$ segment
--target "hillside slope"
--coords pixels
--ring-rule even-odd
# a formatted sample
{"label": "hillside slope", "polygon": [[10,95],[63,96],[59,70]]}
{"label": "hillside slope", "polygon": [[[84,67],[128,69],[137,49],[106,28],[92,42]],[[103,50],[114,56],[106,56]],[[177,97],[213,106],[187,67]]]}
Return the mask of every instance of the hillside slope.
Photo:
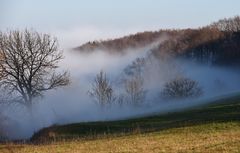
{"label": "hillside slope", "polygon": [[190,59],[204,63],[210,64],[227,65],[235,65],[239,66],[240,64],[240,16],[235,16],[237,17],[226,19],[220,20],[209,25],[201,28],[195,29],[162,30],[151,32],[144,32],[131,35],[116,39],[100,41],[89,42],[73,49],[77,51],[90,53],[98,50],[102,50],[109,53],[116,54],[122,54],[131,51],[138,51],[139,48],[148,46],[153,43],[157,44],[150,49],[151,54],[159,59],[163,58],[167,55],[184,57]]}
{"label": "hillside slope", "polygon": [[195,152],[206,152],[210,153],[229,152],[240,152],[240,97],[238,96],[213,102],[208,105],[179,112],[156,116],[134,119],[110,122],[101,122],[83,123],[59,126],[52,127],[41,130],[41,131],[33,136],[31,143],[10,143],[0,144],[0,153],[30,153],[34,152],[39,153],[77,153],[86,152],[93,153],[97,152],[101,153],[112,152],[154,153],[165,152],[182,152],[186,153]]}
{"label": "hillside slope", "polygon": [[210,104],[206,106],[202,106],[197,108],[193,108],[182,112],[171,113],[164,115],[159,115],[141,118],[118,121],[100,122],[81,123],[66,125],[59,126],[55,126],[41,130],[33,136],[31,140],[37,142],[42,142],[52,140],[70,139],[81,138],[96,138],[103,135],[122,135],[131,134],[136,132],[145,133],[164,130],[179,127],[187,127],[197,125],[201,125],[210,123],[233,122],[240,122],[240,96],[235,96],[235,97],[214,101]]}

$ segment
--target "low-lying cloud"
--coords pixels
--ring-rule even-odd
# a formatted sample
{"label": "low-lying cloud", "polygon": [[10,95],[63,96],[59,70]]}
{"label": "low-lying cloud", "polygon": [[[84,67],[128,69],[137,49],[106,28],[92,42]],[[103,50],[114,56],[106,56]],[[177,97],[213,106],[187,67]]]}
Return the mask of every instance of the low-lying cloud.
{"label": "low-lying cloud", "polygon": [[[97,51],[90,54],[86,54],[70,51],[64,51],[65,58],[60,64],[60,69],[69,69],[71,76],[71,84],[68,86],[60,89],[47,92],[44,98],[40,99],[35,103],[32,117],[23,107],[13,108],[9,108],[3,112],[11,119],[5,127],[9,127],[5,134],[10,138],[17,139],[27,138],[31,137],[34,132],[36,132],[42,128],[50,126],[54,124],[64,124],[77,122],[81,122],[111,120],[126,118],[147,114],[156,113],[163,113],[177,110],[207,102],[210,99],[225,94],[232,93],[239,90],[240,81],[239,77],[239,72],[234,69],[218,67],[194,63],[189,61],[176,59],[163,60],[159,60],[152,57],[148,64],[146,64],[143,74],[144,78],[144,87],[147,91],[146,98],[141,107],[134,107],[127,105],[120,106],[117,104],[104,110],[91,99],[87,93],[90,88],[96,74],[101,70],[105,71],[113,86],[117,93],[122,86],[118,81],[122,76],[125,68],[138,58],[146,58],[149,54],[149,47],[145,48],[141,48],[136,51],[132,51],[129,49],[128,53],[124,55],[111,55],[103,51]],[[162,88],[165,83],[179,75],[183,75],[194,80],[198,81],[204,92],[203,96],[194,100],[186,100],[171,102],[166,102],[160,98],[159,94]]]}

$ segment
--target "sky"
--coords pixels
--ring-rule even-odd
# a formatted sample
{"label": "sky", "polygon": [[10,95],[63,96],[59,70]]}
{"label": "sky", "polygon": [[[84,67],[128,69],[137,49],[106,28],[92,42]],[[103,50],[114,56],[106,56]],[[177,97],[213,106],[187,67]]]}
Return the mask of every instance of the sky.
{"label": "sky", "polygon": [[18,29],[31,28],[39,31],[51,33],[59,37],[62,42],[64,42],[64,46],[68,47],[86,42],[90,40],[94,40],[112,38],[142,31],[172,28],[194,28],[206,25],[212,22],[225,17],[232,17],[236,15],[240,15],[240,0],[0,0],[0,8],[1,12],[0,17],[0,30],[13,29]]}

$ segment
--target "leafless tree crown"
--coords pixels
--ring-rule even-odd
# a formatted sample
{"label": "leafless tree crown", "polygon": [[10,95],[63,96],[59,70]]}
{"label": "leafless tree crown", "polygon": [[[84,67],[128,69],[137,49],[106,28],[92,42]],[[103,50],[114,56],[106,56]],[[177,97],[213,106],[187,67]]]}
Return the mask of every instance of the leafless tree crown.
{"label": "leafless tree crown", "polygon": [[6,33],[0,33],[0,53],[1,57],[0,62],[0,86],[8,90],[12,94],[16,101],[27,106],[31,106],[34,98],[43,95],[43,92],[60,86],[64,86],[69,83],[68,74],[67,72],[60,73],[56,73],[55,70],[58,66],[58,62],[63,58],[62,54],[63,53],[59,51],[58,46],[57,39],[51,37],[47,34],[39,34],[38,32],[26,30],[24,31],[10,31]]}
{"label": "leafless tree crown", "polygon": [[[126,75],[124,79],[123,80],[125,92],[125,101],[135,106],[137,106],[141,104],[144,100],[146,91],[144,89],[144,81],[143,74],[146,63],[146,59],[144,58],[137,58],[137,59],[124,69],[125,75]],[[121,99],[120,102],[123,103],[123,99]]]}
{"label": "leafless tree crown", "polygon": [[219,29],[221,31],[233,32],[237,32],[240,31],[240,16],[236,16],[232,18],[227,18],[217,21],[219,22],[214,22],[211,26],[211,27]]}
{"label": "leafless tree crown", "polygon": [[146,91],[144,90],[143,83],[144,82],[142,77],[138,76],[134,76],[125,81],[125,90],[130,103],[136,106],[141,104],[144,100],[145,99],[145,95]]}
{"label": "leafless tree crown", "polygon": [[113,89],[108,78],[106,77],[106,73],[105,73],[102,71],[100,71],[100,73],[96,75],[96,76],[92,85],[92,89],[89,91],[89,95],[99,104],[102,106],[110,105],[110,104],[114,102],[116,98],[115,98],[114,94]]}
{"label": "leafless tree crown", "polygon": [[197,97],[203,94],[202,89],[201,89],[196,81],[186,78],[177,78],[165,84],[163,91],[161,92],[161,96],[167,99],[179,99],[193,97]]}

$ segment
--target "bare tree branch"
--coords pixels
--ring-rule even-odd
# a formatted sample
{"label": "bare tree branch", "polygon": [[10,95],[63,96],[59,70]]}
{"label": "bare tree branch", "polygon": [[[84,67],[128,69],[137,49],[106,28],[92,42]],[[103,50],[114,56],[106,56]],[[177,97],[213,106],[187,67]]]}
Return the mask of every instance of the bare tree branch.
{"label": "bare tree branch", "polygon": [[27,106],[31,106],[34,98],[42,96],[44,91],[67,85],[69,82],[69,75],[66,71],[61,74],[57,74],[55,70],[58,66],[58,62],[63,58],[62,53],[58,48],[57,38],[53,38],[46,34],[40,34],[34,31],[30,31],[26,29],[25,31],[10,31],[6,33],[0,33],[0,87],[10,90],[8,91],[15,97],[21,97],[21,100],[16,101]]}
{"label": "bare tree branch", "polygon": [[112,104],[116,99],[115,95],[114,97],[113,89],[106,75],[103,71],[100,71],[100,73],[96,75],[96,77],[92,85],[92,89],[88,92],[91,97],[99,104],[103,107],[104,106]]}
{"label": "bare tree branch", "polygon": [[202,89],[201,88],[196,81],[186,78],[178,78],[166,83],[162,92],[161,91],[161,96],[166,99],[181,99],[194,97],[198,97],[202,95],[203,93]]}

